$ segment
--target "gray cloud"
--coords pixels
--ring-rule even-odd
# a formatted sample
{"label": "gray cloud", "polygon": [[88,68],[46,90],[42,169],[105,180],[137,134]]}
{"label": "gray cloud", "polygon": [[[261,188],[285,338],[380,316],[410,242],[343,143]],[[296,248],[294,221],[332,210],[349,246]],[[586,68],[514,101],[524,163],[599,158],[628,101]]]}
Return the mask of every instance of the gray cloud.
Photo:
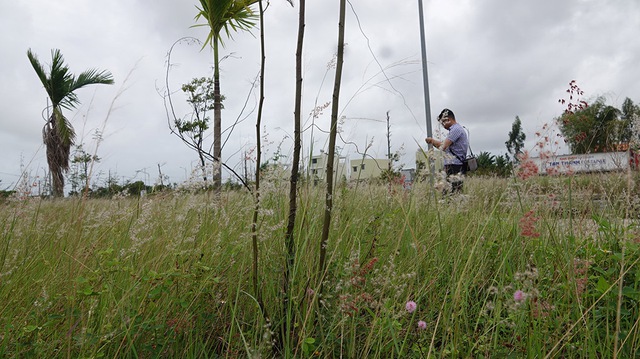
{"label": "gray cloud", "polygon": [[[42,112],[46,105],[45,94],[25,55],[29,47],[47,64],[51,48],[60,48],[72,71],[78,73],[88,68],[108,69],[114,74],[116,85],[91,87],[78,92],[83,105],[74,113],[68,113],[86,148],[95,149],[94,131],[104,131],[97,153],[103,159],[95,169],[103,178],[110,172],[129,179],[144,169],[150,182],[157,177],[158,163],[173,182],[180,182],[196,157],[169,133],[161,92],[165,89],[165,64],[167,51],[175,41],[185,36],[206,37],[206,28],[193,28],[196,2],[155,1],[152,6],[140,1],[114,0],[106,3],[66,0],[54,4],[41,0],[0,3],[0,41],[4,46],[0,82],[1,113],[0,150],[4,154],[0,166],[1,189],[16,181],[22,164],[29,172],[43,174],[46,163],[41,142]],[[640,23],[640,3],[632,0],[584,0],[523,2],[491,0],[480,3],[466,0],[445,1],[425,1],[425,10],[432,116],[445,106],[454,110],[462,123],[470,129],[473,152],[505,153],[504,143],[516,115],[522,119],[530,149],[534,143],[534,132],[560,114],[563,108],[557,103],[570,80],[576,79],[588,98],[604,94],[612,105],[619,106],[626,96],[640,102],[636,70],[640,52],[636,36]],[[372,155],[385,156],[386,111],[390,111],[394,150],[404,144],[403,162],[411,168],[417,141],[421,143],[426,135],[421,73],[417,2],[352,1],[346,15],[347,46],[340,102],[345,155],[357,156],[373,138]],[[282,141],[284,154],[290,152],[293,129],[293,106],[298,7],[293,8],[285,1],[270,0],[265,19],[267,52],[266,95],[263,124],[271,141],[267,155]],[[258,28],[249,33],[238,33],[225,44],[222,71],[222,91],[227,98],[223,115],[224,126],[230,126],[236,118],[250,116],[237,125],[224,150],[228,164],[239,167],[241,150],[254,147],[256,93],[249,94],[260,67]],[[337,2],[308,2],[304,55],[304,80],[305,156],[311,144],[310,114],[314,106],[331,100],[334,71],[327,68],[337,49]],[[169,86],[175,91],[191,78],[210,75],[212,58],[210,49],[180,43],[173,52]],[[320,131],[329,129],[330,111],[328,107],[315,122],[314,153],[326,145],[326,136]],[[185,116],[189,110],[178,92],[174,98],[178,116]],[[246,101],[248,107],[244,115],[239,114]]]}

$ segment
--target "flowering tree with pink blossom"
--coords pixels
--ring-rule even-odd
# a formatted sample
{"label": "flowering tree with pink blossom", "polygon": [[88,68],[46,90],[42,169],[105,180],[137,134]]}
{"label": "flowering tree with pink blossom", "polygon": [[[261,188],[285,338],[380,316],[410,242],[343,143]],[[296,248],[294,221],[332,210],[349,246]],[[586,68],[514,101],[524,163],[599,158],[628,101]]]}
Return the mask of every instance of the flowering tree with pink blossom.
{"label": "flowering tree with pink blossom", "polygon": [[566,91],[569,98],[557,100],[562,104],[566,104],[566,108],[563,114],[555,120],[572,152],[576,154],[618,151],[627,147],[632,136],[631,123],[634,116],[638,112],[637,108],[629,98],[625,100],[622,111],[613,106],[606,104],[605,97],[599,97],[590,104],[583,98],[584,93],[577,85],[575,79],[569,83],[569,87]]}

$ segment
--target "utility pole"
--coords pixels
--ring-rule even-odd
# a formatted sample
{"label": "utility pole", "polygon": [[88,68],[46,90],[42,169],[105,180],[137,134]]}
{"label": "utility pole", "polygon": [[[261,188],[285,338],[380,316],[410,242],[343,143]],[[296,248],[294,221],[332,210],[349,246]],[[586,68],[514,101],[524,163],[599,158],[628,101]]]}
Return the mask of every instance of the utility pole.
{"label": "utility pole", "polygon": [[[425,113],[427,133],[427,137],[433,137],[432,132],[430,101],[428,79],[426,44],[425,34],[423,0],[418,0],[421,45],[422,65],[423,81],[424,93]],[[429,163],[430,183],[432,188],[434,181],[434,163],[428,159]],[[432,144],[428,144],[428,150],[432,148]]]}
{"label": "utility pole", "polygon": [[420,31],[421,45],[422,67],[423,79],[424,95],[425,109],[426,121],[427,133],[428,137],[432,137],[432,126],[431,122],[430,101],[428,79],[427,62],[426,45],[425,32],[423,8],[423,0],[418,0],[419,14]]}

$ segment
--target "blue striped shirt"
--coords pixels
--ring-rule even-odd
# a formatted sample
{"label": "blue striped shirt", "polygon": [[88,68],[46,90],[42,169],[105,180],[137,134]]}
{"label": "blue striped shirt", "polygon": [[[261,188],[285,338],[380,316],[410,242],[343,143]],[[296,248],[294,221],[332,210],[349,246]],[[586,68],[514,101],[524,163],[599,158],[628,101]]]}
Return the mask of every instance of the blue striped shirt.
{"label": "blue striped shirt", "polygon": [[460,159],[466,158],[467,153],[469,145],[468,136],[462,125],[456,123],[449,128],[449,132],[447,138],[453,143],[446,149],[446,153],[450,155],[445,157],[444,162],[446,166],[451,164],[458,165],[462,165],[462,161]]}

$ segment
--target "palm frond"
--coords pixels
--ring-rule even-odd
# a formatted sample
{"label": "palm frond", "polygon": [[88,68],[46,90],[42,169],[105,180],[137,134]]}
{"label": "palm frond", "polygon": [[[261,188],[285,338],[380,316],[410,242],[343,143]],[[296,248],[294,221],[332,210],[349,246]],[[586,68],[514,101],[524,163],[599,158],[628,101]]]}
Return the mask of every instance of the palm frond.
{"label": "palm frond", "polygon": [[28,57],[31,64],[40,80],[42,84],[46,89],[48,82],[48,80],[47,75],[45,70],[41,63],[39,62],[38,57],[30,50],[32,49],[28,49],[27,54]]}
{"label": "palm frond", "polygon": [[204,43],[213,46],[214,42],[218,42],[224,47],[224,43],[220,35],[223,31],[227,38],[232,39],[232,31],[235,32],[242,30],[248,31],[256,24],[257,16],[250,7],[259,0],[200,0],[201,7],[196,6],[198,13],[195,18],[196,22],[202,18],[207,24],[197,24],[193,26],[208,26],[210,31],[206,40]]}
{"label": "palm frond", "polygon": [[249,6],[246,1],[236,1],[233,6],[229,9],[228,16],[229,20],[224,24],[224,28],[227,38],[232,39],[231,29],[235,32],[242,30],[249,31],[256,23],[256,15]]}
{"label": "palm frond", "polygon": [[61,141],[59,142],[64,146],[70,148],[75,142],[76,135],[75,131],[73,127],[67,118],[63,115],[62,111],[58,108],[59,109],[54,109],[53,113],[55,124],[55,130]]}
{"label": "palm frond", "polygon": [[78,102],[77,98],[70,89],[70,85],[74,78],[68,67],[64,62],[64,58],[59,49],[54,49],[51,51],[52,57],[52,61],[50,65],[48,85],[47,90],[53,106],[54,107],[62,106],[68,109],[73,109]]}
{"label": "palm frond", "polygon": [[113,84],[114,80],[112,74],[106,70],[100,71],[96,69],[90,69],[81,73],[71,84],[71,91],[75,91],[75,90],[87,85],[96,84]]}

